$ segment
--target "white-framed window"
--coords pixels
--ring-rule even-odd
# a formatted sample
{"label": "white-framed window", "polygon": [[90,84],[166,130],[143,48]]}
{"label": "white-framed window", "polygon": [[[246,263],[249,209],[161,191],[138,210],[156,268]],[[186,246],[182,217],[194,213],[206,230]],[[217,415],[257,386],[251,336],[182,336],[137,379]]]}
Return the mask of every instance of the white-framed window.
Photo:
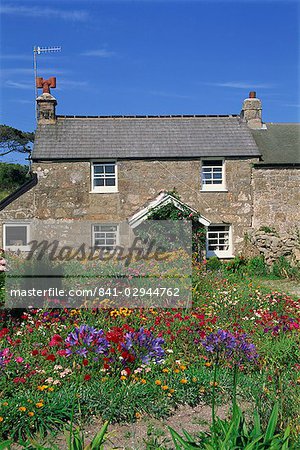
{"label": "white-framed window", "polygon": [[3,224],[3,246],[4,250],[8,250],[15,251],[19,250],[22,251],[29,251],[31,247],[27,244],[30,242],[30,226],[28,223],[13,222],[9,223]]}
{"label": "white-framed window", "polygon": [[109,193],[118,191],[117,180],[117,165],[115,161],[104,161],[100,162],[92,162],[91,167],[91,178],[92,182],[91,191],[99,193]]}
{"label": "white-framed window", "polygon": [[92,241],[93,247],[108,250],[113,250],[119,243],[119,229],[118,225],[114,224],[94,224],[92,227]]}
{"label": "white-framed window", "polygon": [[227,224],[228,225],[220,224],[213,224],[208,227],[207,236],[207,243],[206,247],[207,253],[207,257],[216,256],[220,258],[228,258],[233,256],[232,248],[232,244],[231,225]]}
{"label": "white-framed window", "polygon": [[225,184],[225,162],[223,159],[219,159],[203,159],[201,162],[201,189],[204,191],[221,191],[226,189]]}

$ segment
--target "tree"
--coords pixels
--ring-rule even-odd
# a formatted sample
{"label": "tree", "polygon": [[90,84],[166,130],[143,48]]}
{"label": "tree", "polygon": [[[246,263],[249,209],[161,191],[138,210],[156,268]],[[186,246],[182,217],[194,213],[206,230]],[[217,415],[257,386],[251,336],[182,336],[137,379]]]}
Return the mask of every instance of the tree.
{"label": "tree", "polygon": [[16,152],[23,153],[30,155],[31,151],[31,145],[34,140],[34,132],[24,132],[9,126],[5,125],[0,125],[0,156],[4,156],[12,152]]}

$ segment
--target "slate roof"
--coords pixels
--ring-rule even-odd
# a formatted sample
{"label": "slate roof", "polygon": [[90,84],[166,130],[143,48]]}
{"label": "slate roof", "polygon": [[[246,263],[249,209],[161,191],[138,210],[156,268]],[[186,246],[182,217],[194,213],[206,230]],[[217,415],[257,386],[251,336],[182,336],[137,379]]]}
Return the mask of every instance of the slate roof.
{"label": "slate roof", "polygon": [[208,156],[242,156],[259,157],[260,153],[251,133],[246,124],[237,116],[166,116],[86,117],[58,116],[56,124],[38,125],[32,159],[37,160],[111,158],[184,158]]}
{"label": "slate roof", "polygon": [[266,129],[256,130],[252,130],[252,133],[256,142],[262,153],[262,161],[256,165],[277,165],[291,164],[295,165],[300,164],[300,123],[266,123]]}

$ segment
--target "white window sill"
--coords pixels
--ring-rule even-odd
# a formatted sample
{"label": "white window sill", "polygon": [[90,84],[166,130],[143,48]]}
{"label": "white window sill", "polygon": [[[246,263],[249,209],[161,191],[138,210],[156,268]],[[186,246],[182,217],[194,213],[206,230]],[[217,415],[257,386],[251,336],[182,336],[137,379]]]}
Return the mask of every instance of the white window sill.
{"label": "white window sill", "polygon": [[228,189],[223,188],[215,189],[203,189],[203,188],[199,191],[202,192],[210,192],[208,193],[217,192],[228,192]]}
{"label": "white window sill", "polygon": [[112,194],[119,193],[119,191],[118,190],[108,191],[104,191],[93,190],[89,191],[89,193],[94,194]]}
{"label": "white window sill", "polygon": [[216,257],[220,259],[229,259],[234,258],[234,254],[233,256],[231,252],[221,252],[215,251],[217,252],[207,252],[206,254],[207,258]]}
{"label": "white window sill", "polygon": [[7,251],[15,252],[18,251],[24,252],[28,252],[32,249],[31,248],[30,246],[4,246],[4,250]]}

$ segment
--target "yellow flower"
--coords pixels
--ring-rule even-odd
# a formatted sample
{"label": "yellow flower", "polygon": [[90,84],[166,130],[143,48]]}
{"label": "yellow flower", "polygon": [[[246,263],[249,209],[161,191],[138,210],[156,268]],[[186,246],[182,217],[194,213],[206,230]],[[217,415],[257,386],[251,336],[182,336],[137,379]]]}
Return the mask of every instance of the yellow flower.
{"label": "yellow flower", "polygon": [[155,383],[156,385],[160,385],[163,383],[159,380],[156,380]]}
{"label": "yellow flower", "polygon": [[48,391],[53,392],[54,390],[54,388],[53,387],[49,387],[48,390]]}
{"label": "yellow flower", "polygon": [[169,369],[168,368],[164,368],[163,370],[162,368],[162,372],[167,373],[169,372]]}
{"label": "yellow flower", "polygon": [[40,391],[43,391],[48,388],[48,385],[40,385],[36,388]]}
{"label": "yellow flower", "polygon": [[182,384],[187,384],[188,382],[188,380],[186,379],[181,379],[180,382]]}
{"label": "yellow flower", "polygon": [[169,389],[167,385],[163,385],[161,388],[163,389],[161,390],[168,390]]}
{"label": "yellow flower", "polygon": [[34,415],[34,412],[30,411],[29,413],[28,411],[28,416],[31,417],[35,416]]}
{"label": "yellow flower", "polygon": [[3,406],[8,406],[8,402],[3,402]]}
{"label": "yellow flower", "polygon": [[24,412],[26,411],[26,407],[22,406],[23,407],[19,407],[19,411]]}
{"label": "yellow flower", "polygon": [[44,406],[43,402],[39,402],[37,403],[36,404],[37,409],[38,408],[42,408]]}
{"label": "yellow flower", "polygon": [[200,387],[199,390],[200,393],[204,393],[205,392],[205,388],[204,387]]}
{"label": "yellow flower", "polygon": [[1,415],[0,418],[0,423],[4,421],[4,419]]}
{"label": "yellow flower", "polygon": [[122,375],[120,378],[122,381],[127,379],[126,376]]}
{"label": "yellow flower", "polygon": [[192,380],[193,382],[197,382],[197,378],[195,377],[193,377]]}
{"label": "yellow flower", "polygon": [[206,362],[205,365],[207,367],[209,367],[213,364],[210,362]]}

